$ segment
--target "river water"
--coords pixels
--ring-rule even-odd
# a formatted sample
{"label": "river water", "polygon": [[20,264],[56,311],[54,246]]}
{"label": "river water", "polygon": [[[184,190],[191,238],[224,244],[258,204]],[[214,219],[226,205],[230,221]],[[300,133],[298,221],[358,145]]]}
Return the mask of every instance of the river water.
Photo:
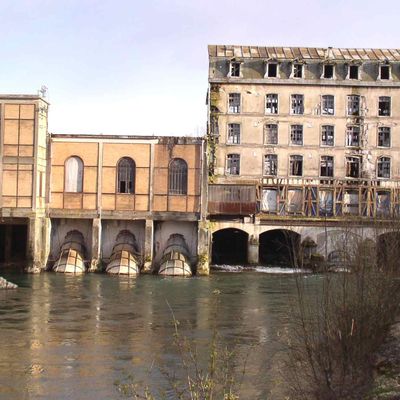
{"label": "river water", "polygon": [[[240,399],[282,399],[285,386],[280,365],[285,349],[282,338],[290,313],[289,299],[295,292],[295,278],[289,274],[269,274],[262,270],[238,273],[216,272],[207,277],[181,278],[161,278],[157,276],[141,276],[135,279],[107,276],[103,274],[87,274],[83,276],[69,276],[52,273],[33,275],[1,272],[5,278],[21,286],[17,290],[0,291],[0,399],[14,400],[25,399],[117,399],[121,397],[115,385],[116,381],[143,381],[155,390],[169,386],[162,372],[167,369],[181,373],[181,359],[173,342],[172,312],[178,321],[180,334],[192,340],[200,355],[200,364],[205,361],[212,335],[217,331],[217,342],[233,350],[235,366],[241,371],[247,358]],[[307,275],[312,285],[318,285],[319,276]]]}

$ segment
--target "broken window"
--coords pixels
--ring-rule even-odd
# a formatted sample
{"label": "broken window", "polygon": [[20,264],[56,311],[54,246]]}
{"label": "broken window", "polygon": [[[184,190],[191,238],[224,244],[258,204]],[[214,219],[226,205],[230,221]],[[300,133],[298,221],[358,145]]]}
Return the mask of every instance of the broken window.
{"label": "broken window", "polygon": [[348,77],[349,79],[358,80],[359,78],[359,66],[357,65],[350,65],[349,68],[349,73]]}
{"label": "broken window", "polygon": [[303,172],[303,157],[300,155],[291,155],[290,158],[290,163],[289,167],[290,171],[290,175],[295,176],[302,176]]}
{"label": "broken window", "polygon": [[293,66],[293,72],[292,76],[295,78],[302,78],[303,76],[303,64],[298,63],[294,63]]}
{"label": "broken window", "polygon": [[269,175],[276,176],[277,174],[277,170],[278,164],[277,166],[278,161],[277,159],[277,155],[273,154],[268,154],[264,156],[264,175]]}
{"label": "broken window", "polygon": [[240,62],[233,62],[233,60],[230,64],[230,76],[233,77],[240,77],[240,69],[241,65]]}
{"label": "broken window", "polygon": [[323,95],[322,98],[322,105],[321,109],[322,115],[334,115],[334,96],[332,95]]}
{"label": "broken window", "polygon": [[304,144],[303,143],[303,126],[301,125],[291,125],[291,144],[300,145]]}
{"label": "broken window", "polygon": [[360,128],[359,126],[355,126],[351,125],[353,126],[347,126],[346,131],[346,146],[355,147],[356,147],[360,146]]}
{"label": "broken window", "polygon": [[168,193],[172,195],[187,195],[188,177],[188,167],[186,162],[182,159],[178,158],[171,159],[169,166],[169,188]]}
{"label": "broken window", "polygon": [[391,137],[391,131],[390,127],[379,127],[378,130],[378,146],[381,147],[390,147]]}
{"label": "broken window", "polygon": [[358,215],[359,213],[359,195],[358,191],[354,190],[345,190],[343,198],[343,213],[347,214]]}
{"label": "broken window", "polygon": [[357,178],[359,178],[360,174],[360,159],[357,157],[346,157],[346,177]]}
{"label": "broken window", "polygon": [[381,96],[380,98],[379,96],[378,115],[381,116],[390,116],[391,112],[391,97],[385,96]]}
{"label": "broken window", "polygon": [[64,191],[67,192],[79,193],[83,191],[83,162],[80,158],[76,156],[72,156],[66,160],[65,165],[65,182]]}
{"label": "broken window", "polygon": [[228,107],[229,113],[240,113],[241,100],[241,96],[240,93],[229,93],[229,103]]}
{"label": "broken window", "polygon": [[232,123],[230,124],[228,124],[228,134],[227,143],[230,144],[240,144],[240,124]]}
{"label": "broken window", "polygon": [[332,156],[321,156],[320,171],[320,176],[323,177],[333,177],[334,173],[334,160]]}
{"label": "broken window", "polygon": [[391,161],[389,157],[381,157],[378,159],[377,168],[377,174],[378,178],[390,178],[390,167]]}
{"label": "broken window", "polygon": [[351,116],[352,115],[356,116],[360,115],[360,96],[358,95],[348,95],[347,98],[347,115]]}
{"label": "broken window", "polygon": [[239,175],[240,173],[240,155],[238,154],[228,154],[227,157],[227,161],[226,174],[229,175]]}
{"label": "broken window", "polygon": [[266,97],[266,113],[269,114],[278,114],[278,94],[267,94]]}
{"label": "broken window", "polygon": [[291,113],[297,115],[304,114],[304,95],[298,94],[294,94],[292,95],[291,96]]}
{"label": "broken window", "polygon": [[334,146],[334,126],[332,125],[324,125],[322,126],[321,135],[321,145],[326,146]]}
{"label": "broken window", "polygon": [[389,80],[390,78],[390,66],[388,65],[381,65],[380,68],[380,79],[383,80]]}
{"label": "broken window", "polygon": [[264,127],[264,143],[267,144],[278,144],[278,125],[276,124],[266,124]]}
{"label": "broken window", "polygon": [[131,194],[135,192],[135,163],[132,159],[128,157],[124,157],[118,162],[117,167],[117,193],[129,193]]}
{"label": "broken window", "polygon": [[272,78],[274,78],[278,76],[278,64],[276,63],[268,63],[267,66],[267,77]]}
{"label": "broken window", "polygon": [[332,64],[324,64],[323,69],[323,78],[328,79],[332,79],[334,76],[334,65]]}

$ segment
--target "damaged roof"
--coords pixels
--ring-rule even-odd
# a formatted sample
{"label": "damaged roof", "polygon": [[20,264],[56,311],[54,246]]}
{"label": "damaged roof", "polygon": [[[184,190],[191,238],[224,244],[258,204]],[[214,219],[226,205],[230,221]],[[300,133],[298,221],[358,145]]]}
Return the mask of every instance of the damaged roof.
{"label": "damaged roof", "polygon": [[326,48],[296,47],[275,47],[253,46],[225,45],[209,45],[208,48],[209,57],[240,58],[259,58],[275,60],[284,59],[320,60],[365,61],[400,61],[400,49],[376,49],[334,48],[330,47]]}

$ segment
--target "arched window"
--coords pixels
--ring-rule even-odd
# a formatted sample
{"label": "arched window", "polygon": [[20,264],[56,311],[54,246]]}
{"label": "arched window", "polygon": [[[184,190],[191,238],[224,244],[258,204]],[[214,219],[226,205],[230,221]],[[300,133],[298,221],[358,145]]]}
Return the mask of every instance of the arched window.
{"label": "arched window", "polygon": [[135,192],[135,163],[130,157],[125,157],[120,159],[117,165],[117,193],[127,193],[131,194]]}
{"label": "arched window", "polygon": [[79,193],[83,191],[83,166],[84,168],[83,162],[80,158],[76,156],[72,156],[66,160],[65,165],[65,183],[64,192],[72,192]]}
{"label": "arched window", "polygon": [[188,170],[187,163],[182,159],[176,158],[172,159],[169,165],[169,188],[168,193],[174,195],[178,195],[187,194],[187,188]]}
{"label": "arched window", "polygon": [[378,157],[377,168],[377,174],[378,178],[390,178],[391,162],[390,158],[388,157],[380,157],[379,159]]}

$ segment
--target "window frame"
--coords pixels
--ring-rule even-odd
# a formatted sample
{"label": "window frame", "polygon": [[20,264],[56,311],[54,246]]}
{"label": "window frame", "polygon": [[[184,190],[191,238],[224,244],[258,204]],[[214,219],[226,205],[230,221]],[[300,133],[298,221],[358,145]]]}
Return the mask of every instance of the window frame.
{"label": "window frame", "polygon": [[[169,161],[168,168],[168,195],[179,196],[187,196],[188,194],[188,186],[189,170],[188,163],[183,159],[179,157],[174,157]],[[182,174],[182,172],[179,173],[184,177],[178,177],[178,179],[174,178],[174,181],[178,180],[181,183],[183,183],[182,188],[172,188],[171,185],[172,185],[171,180],[172,171],[171,166],[175,161],[178,161],[182,163],[181,165],[185,167]]]}
{"label": "window frame", "polygon": [[[288,171],[289,173],[288,175],[292,177],[303,177],[304,171],[304,159],[303,155],[297,154],[293,154],[289,155],[289,167]],[[301,174],[298,175],[292,174],[292,167],[291,169],[292,163],[292,158],[295,157],[299,157],[299,160],[301,157]],[[297,161],[299,161],[298,159]]]}
{"label": "window frame", "polygon": [[[384,155],[377,157],[376,174],[377,178],[380,179],[391,179],[391,167],[392,169],[391,157]],[[389,166],[388,171],[388,176],[379,176],[379,172],[380,164],[384,163],[380,160],[384,160],[382,159],[386,159],[385,162],[387,162]],[[382,166],[381,168],[383,168]]]}
{"label": "window frame", "polygon": [[[391,117],[392,115],[392,97],[390,96],[379,96],[378,99],[378,117]],[[384,101],[380,99],[389,99],[388,104],[389,102],[389,113],[387,114],[381,114],[381,102],[383,102]]]}
{"label": "window frame", "polygon": [[[227,124],[227,137],[226,144],[229,145],[240,145],[241,143],[241,124],[239,123],[233,122]],[[232,132],[234,126],[238,128],[238,132],[232,135],[230,135],[231,129],[232,126]],[[237,139],[238,137],[238,141],[236,143],[235,138]],[[230,140],[231,137],[234,140]]]}
{"label": "window frame", "polygon": [[[321,95],[321,115],[326,116],[335,116],[336,106],[335,102],[336,102],[335,96],[331,94],[325,94]],[[326,99],[326,97],[330,97],[332,98],[333,108],[332,107],[333,112],[331,113],[325,113],[324,110],[324,99]]]}
{"label": "window frame", "polygon": [[[292,65],[292,69],[291,78],[298,79],[304,79],[304,63],[298,62],[293,62]],[[298,72],[299,70],[301,76],[296,76],[296,75]],[[296,69],[296,67],[300,67],[300,70]]]}
{"label": "window frame", "polygon": [[[322,155],[320,156],[319,171],[320,175],[318,175],[322,178],[333,178],[334,176],[334,169],[335,163],[334,156],[328,155]],[[330,158],[330,160],[332,163],[331,167],[332,171],[332,174],[330,175],[322,175],[322,170],[323,158]],[[329,169],[328,164],[327,164],[325,168],[328,170]]]}
{"label": "window frame", "polygon": [[[360,147],[361,145],[361,127],[358,125],[352,124],[348,124],[347,126],[346,124],[345,141],[345,147],[350,148]],[[350,130],[354,133],[355,128],[357,128],[358,132],[358,144],[349,144],[348,137]]]}
{"label": "window frame", "polygon": [[[377,129],[377,147],[380,148],[391,148],[392,146],[392,131],[391,127],[387,126],[378,126]],[[381,145],[379,144],[380,138],[380,130],[382,130],[383,129],[387,129],[389,134],[389,145],[387,146],[381,144]]]}
{"label": "window frame", "polygon": [[[354,117],[358,117],[361,116],[361,97],[360,95],[356,95],[350,94],[352,95],[347,95],[346,112],[346,116]],[[354,102],[355,99],[358,99],[358,107],[356,115],[354,112],[350,113],[349,111],[356,107],[350,107],[350,102]]]}
{"label": "window frame", "polygon": [[[225,170],[225,175],[228,176],[240,176],[241,162],[241,155],[238,153],[228,153],[227,155],[226,153]],[[229,157],[232,156],[236,156],[238,161],[238,172],[234,174],[230,172],[229,168],[228,170]]]}
{"label": "window frame", "polygon": [[[359,179],[361,175],[361,161],[360,157],[356,156],[345,156],[345,176],[346,178],[355,179]],[[358,163],[358,176],[356,177],[349,175],[347,175],[349,162],[350,159],[357,160],[358,160],[357,165]],[[350,171],[350,168],[349,169]]]}
{"label": "window frame", "polygon": [[[240,114],[241,112],[241,93],[233,92],[232,93],[228,93],[228,114]],[[231,106],[231,97],[235,96],[239,98],[239,103],[240,104]],[[231,108],[232,106],[232,110]]]}
{"label": "window frame", "polygon": [[[321,77],[321,79],[332,80],[336,79],[336,71],[335,64],[333,63],[324,63],[323,65],[323,69]],[[326,67],[332,67],[332,75],[331,77],[327,77],[325,76],[326,72]]]}
{"label": "window frame", "polygon": [[[351,64],[349,65],[348,66],[348,71],[346,79],[349,80],[360,80],[360,70],[361,66],[357,64]],[[357,76],[358,77],[354,78],[351,77],[352,73],[351,74],[352,68],[357,68]]]}
{"label": "window frame", "polygon": [[[291,124],[290,127],[290,145],[301,146],[303,146],[304,142],[304,128],[303,124]],[[293,140],[293,136],[294,132],[296,135],[299,134],[292,131],[297,128],[294,127],[301,127],[301,144],[300,141],[295,141]]]}
{"label": "window frame", "polygon": [[[116,194],[129,195],[135,194],[136,184],[136,163],[131,157],[125,156],[119,159],[116,165]],[[130,167],[132,167],[132,186],[131,191],[127,191],[123,192],[120,191],[120,164],[124,161],[128,161],[126,162],[130,163]]]}
{"label": "window frame", "polygon": [[[305,98],[304,94],[300,94],[296,93],[297,94],[291,94],[290,97],[290,115],[304,115],[305,111]],[[294,103],[292,102],[298,102],[301,97],[301,105],[296,105],[294,108]],[[298,106],[299,107],[300,107],[301,112],[300,113],[294,112]],[[297,99],[294,97],[298,97]]]}
{"label": "window frame", "polygon": [[[234,60],[231,60],[229,64],[229,70],[228,77],[231,78],[241,78],[242,76],[242,62]],[[233,75],[232,73],[233,71],[233,66],[236,65],[238,66],[238,74]]]}
{"label": "window frame", "polygon": [[[279,144],[279,124],[275,123],[267,123],[265,124],[264,125],[264,130],[263,134],[264,136],[263,141],[264,139],[264,145],[271,145],[275,146]],[[267,126],[271,127],[272,126],[276,127],[276,141],[269,142],[268,143],[266,139],[267,135]]]}
{"label": "window frame", "polygon": [[[268,115],[278,115],[279,113],[279,95],[276,93],[266,93],[265,98],[265,114]],[[267,101],[268,96],[275,96],[276,98],[276,103],[274,102],[270,102],[270,104],[276,104],[276,112],[267,112],[267,107],[268,99]],[[275,99],[274,97],[273,99]],[[272,107],[271,108],[272,110]]]}
{"label": "window frame", "polygon": [[[320,135],[320,146],[325,147],[334,147],[335,145],[335,125],[326,124],[322,124],[321,126]],[[323,132],[325,127],[332,127],[332,144],[324,144],[323,141],[323,136],[324,132]],[[325,134],[327,137],[326,133]]]}
{"label": "window frame", "polygon": [[[264,154],[263,161],[263,176],[278,176],[278,155],[274,153],[266,153],[268,154]],[[272,169],[274,169],[274,173],[267,174],[266,171],[266,165],[267,157],[271,157],[272,159]]]}
{"label": "window frame", "polygon": [[[379,68],[378,80],[388,81],[392,80],[392,66],[389,64],[381,64],[380,63]],[[382,68],[387,68],[388,70],[388,78],[382,78]]]}
{"label": "window frame", "polygon": [[[84,167],[84,163],[81,157],[76,155],[72,155],[68,157],[67,157],[64,162],[64,179],[63,192],[66,193],[83,193],[84,191],[84,172],[85,168]],[[80,186],[76,191],[72,191],[66,190],[67,178],[67,161],[71,159],[77,159],[80,163],[81,169],[82,167],[81,180]],[[78,169],[78,174],[77,179],[79,176],[79,171]]]}
{"label": "window frame", "polygon": [[[279,63],[276,61],[271,61],[266,63],[266,69],[265,73],[264,78],[272,79],[276,79],[279,78],[279,72],[280,74],[279,67]],[[270,76],[269,73],[270,73],[269,71],[270,65],[275,65],[276,67],[276,76]]]}

